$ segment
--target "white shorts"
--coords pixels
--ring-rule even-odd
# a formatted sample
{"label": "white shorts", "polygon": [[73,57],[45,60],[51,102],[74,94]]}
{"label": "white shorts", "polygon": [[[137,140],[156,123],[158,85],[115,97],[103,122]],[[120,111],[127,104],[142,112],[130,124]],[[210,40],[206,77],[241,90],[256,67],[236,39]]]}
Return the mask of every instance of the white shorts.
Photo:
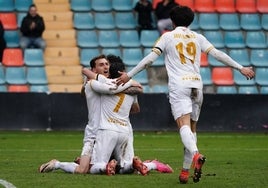
{"label": "white shorts", "polygon": [[185,89],[180,89],[174,90],[169,92],[169,101],[171,105],[171,108],[173,116],[175,120],[182,116],[190,113],[192,121],[198,121],[200,113],[203,100],[203,94],[202,89],[190,88],[183,88]]}
{"label": "white shorts", "polygon": [[122,133],[114,131],[108,130],[99,130],[97,134],[96,141],[94,146],[93,153],[91,161],[91,164],[101,163],[102,164],[107,164],[112,156],[118,161],[118,165],[124,165],[124,161],[125,153],[128,144],[129,134],[127,133]]}
{"label": "white shorts", "polygon": [[82,149],[81,156],[87,156],[91,157],[92,155],[94,145],[95,141],[95,139],[89,139],[86,141],[84,141],[84,144]]}

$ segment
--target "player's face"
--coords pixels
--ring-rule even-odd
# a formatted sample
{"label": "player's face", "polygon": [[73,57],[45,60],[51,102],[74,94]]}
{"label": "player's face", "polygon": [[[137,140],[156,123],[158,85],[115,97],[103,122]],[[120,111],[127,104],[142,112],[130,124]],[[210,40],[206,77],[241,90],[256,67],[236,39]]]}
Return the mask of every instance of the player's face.
{"label": "player's face", "polygon": [[108,77],[109,75],[109,71],[110,65],[107,59],[103,58],[96,60],[95,63],[95,67],[91,70],[93,70],[93,72],[104,75],[104,76]]}
{"label": "player's face", "polygon": [[29,14],[33,17],[35,17],[37,14],[37,8],[35,7],[31,7],[29,11]]}

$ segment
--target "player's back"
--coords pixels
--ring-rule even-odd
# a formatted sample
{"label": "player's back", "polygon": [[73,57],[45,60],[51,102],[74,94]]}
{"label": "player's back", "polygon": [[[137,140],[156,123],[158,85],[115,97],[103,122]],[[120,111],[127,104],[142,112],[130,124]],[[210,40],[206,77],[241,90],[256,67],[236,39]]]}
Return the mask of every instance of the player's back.
{"label": "player's back", "polygon": [[113,130],[119,132],[123,132],[128,133],[129,131],[129,124],[130,126],[129,119],[129,115],[131,108],[131,107],[135,100],[135,96],[128,95],[123,93],[118,93],[120,94],[112,95],[102,95],[101,98],[101,112],[100,125],[100,129],[106,129]]}

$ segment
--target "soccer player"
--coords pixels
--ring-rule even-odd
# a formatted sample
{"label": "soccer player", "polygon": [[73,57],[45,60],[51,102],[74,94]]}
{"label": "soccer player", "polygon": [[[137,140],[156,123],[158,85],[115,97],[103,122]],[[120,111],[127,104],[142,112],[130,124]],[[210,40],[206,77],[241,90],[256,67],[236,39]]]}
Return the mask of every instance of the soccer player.
{"label": "soccer player", "polygon": [[203,87],[200,71],[200,61],[201,51],[211,55],[226,65],[238,70],[248,79],[253,78],[255,74],[251,67],[243,67],[232,59],[226,54],[218,50],[202,35],[190,30],[188,27],[192,22],[194,18],[194,13],[189,7],[183,6],[177,6],[171,10],[170,15],[174,28],[171,32],[164,33],[156,42],[155,46],[153,47],[152,52],[142,59],[141,62],[128,73],[121,72],[121,76],[117,80],[118,85],[125,83],[136,74],[148,66],[157,59],[157,57],[163,53],[165,54],[165,64],[169,79],[168,88],[169,86],[169,100],[174,118],[180,131],[180,136],[185,149],[183,167],[179,176],[180,183],[187,183],[189,178],[189,170],[193,161],[194,174],[193,175],[193,181],[196,182],[200,181],[202,171],[201,170],[206,158],[201,154],[199,152],[197,147],[196,126],[199,116],[203,99],[202,87]]}

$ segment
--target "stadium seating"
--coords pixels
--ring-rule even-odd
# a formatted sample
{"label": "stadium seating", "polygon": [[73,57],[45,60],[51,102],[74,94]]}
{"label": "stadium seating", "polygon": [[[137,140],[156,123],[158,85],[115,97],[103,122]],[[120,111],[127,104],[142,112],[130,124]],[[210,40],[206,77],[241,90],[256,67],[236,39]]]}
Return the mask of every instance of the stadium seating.
{"label": "stadium seating", "polygon": [[216,0],[215,3],[215,8],[217,12],[224,13],[234,13],[236,11],[235,6],[235,0]]}
{"label": "stadium seating", "polygon": [[0,0],[0,6],[1,4],[0,8],[0,12],[9,12],[14,11],[15,7],[14,2],[14,0]]}
{"label": "stadium seating", "polygon": [[83,48],[85,49],[81,49],[80,52],[80,64],[85,67],[89,67],[90,65],[90,60],[94,57],[99,55],[100,53],[99,49],[97,48],[89,49]]}
{"label": "stadium seating", "polygon": [[235,70],[233,71],[234,79],[235,84],[240,85],[255,85],[255,80],[254,78],[250,80],[247,80],[245,76],[242,75],[239,71]]}
{"label": "stadium seating", "polygon": [[85,30],[87,31],[81,30],[83,31],[77,31],[77,44],[80,48],[84,48],[89,47],[87,48],[94,47],[98,47],[99,43],[98,45],[98,40],[96,31],[92,30]]}
{"label": "stadium seating", "polygon": [[19,33],[17,30],[7,30],[4,32],[4,36],[6,43],[7,47],[10,48],[18,48],[19,46],[19,42],[20,38]]}
{"label": "stadium seating", "polygon": [[255,74],[256,83],[262,86],[268,86],[268,69],[267,67],[263,68],[265,67],[259,67],[257,68],[256,69],[256,76]]}
{"label": "stadium seating", "polygon": [[193,30],[198,30],[199,28],[199,17],[198,19],[199,16],[196,12],[195,15],[193,22],[190,24],[189,28]]}
{"label": "stadium seating", "polygon": [[7,88],[6,85],[0,85],[0,92],[7,92]]}
{"label": "stadium seating", "polygon": [[243,49],[233,49],[229,50],[229,56],[232,58],[240,64],[244,66],[250,66],[250,62],[248,50],[245,48]]}
{"label": "stadium seating", "polygon": [[205,67],[209,65],[208,59],[208,55],[206,53],[202,52],[201,54],[201,58],[200,65],[201,67]]}
{"label": "stadium seating", "polygon": [[2,60],[3,65],[8,66],[22,66],[24,65],[23,58],[23,54],[21,49],[17,48],[7,48],[4,50],[3,57],[3,62]]}
{"label": "stadium seating", "polygon": [[27,85],[8,85],[8,92],[17,92],[15,93],[20,92],[29,92],[29,86]]}
{"label": "stadium seating", "polygon": [[249,30],[260,30],[261,28],[261,24],[260,15],[258,14],[254,14],[250,13],[252,14],[241,14],[241,18],[240,16],[241,21],[240,22],[241,28],[248,31]]}
{"label": "stadium seating", "polygon": [[211,75],[211,71],[209,67],[201,67],[200,70],[200,72],[202,79],[204,85],[211,85],[212,83]]}
{"label": "stadium seating", "polygon": [[159,32],[156,30],[142,30],[140,36],[141,45],[144,47],[153,47],[156,41],[160,36],[159,37]]}
{"label": "stadium seating", "polygon": [[268,94],[268,87],[266,86],[262,86],[260,89],[260,94]]}
{"label": "stadium seating", "polygon": [[95,27],[95,23],[94,18],[92,14],[93,13],[83,12],[76,12],[75,11],[73,20],[74,24],[74,27],[79,30],[80,29],[94,29]]}
{"label": "stadium seating", "polygon": [[258,11],[258,12],[263,13],[268,13],[268,1],[266,0],[257,0],[256,7]]}
{"label": "stadium seating", "polygon": [[122,58],[124,62],[127,66],[133,66],[137,65],[139,61],[143,58],[142,49],[138,48],[124,48],[122,52]]}
{"label": "stadium seating", "polygon": [[106,13],[102,12],[97,12],[97,14],[96,12],[94,16],[95,18],[95,24],[96,28],[101,30],[102,29],[114,29],[115,27],[115,20],[112,12],[104,12]]}
{"label": "stadium seating", "polygon": [[0,84],[5,84],[5,76],[4,69],[1,65],[0,67]]}
{"label": "stadium seating", "polygon": [[133,13],[131,12],[116,12],[115,17],[115,24],[117,28],[122,29],[135,29],[137,26],[137,22],[135,17]]}
{"label": "stadium seating", "polygon": [[[219,67],[226,66],[224,64],[215,58],[211,55],[208,55],[208,61],[210,65],[215,67]],[[220,50],[225,52],[225,50],[224,49],[220,49]]]}
{"label": "stadium seating", "polygon": [[118,48],[103,48],[102,50],[102,54],[108,55],[109,54],[115,55],[121,57],[122,57],[122,54],[120,49]]}
{"label": "stadium seating", "polygon": [[264,30],[268,30],[268,14],[262,14],[261,21],[261,25]]}
{"label": "stadium seating", "polygon": [[[148,84],[148,80],[147,71],[146,69],[142,71],[137,74],[133,77],[133,79],[140,83],[144,85],[144,84]],[[130,70],[132,69],[127,69]]]}
{"label": "stadium seating", "polygon": [[168,93],[169,92],[168,87],[168,85],[167,84],[163,85],[160,85],[156,84],[158,85],[153,85],[151,88],[152,92],[155,93]]}
{"label": "stadium seating", "polygon": [[112,8],[116,11],[131,11],[133,9],[132,4],[132,0],[112,0]]}
{"label": "stadium seating", "polygon": [[195,10],[198,12],[215,12],[215,9],[214,0],[195,0]]}
{"label": "stadium seating", "polygon": [[87,12],[91,10],[91,5],[89,0],[70,0],[71,10],[79,12],[80,10],[80,12],[85,11]]}
{"label": "stadium seating", "polygon": [[44,67],[28,67],[27,69],[27,73],[26,78],[28,83],[31,84],[46,84],[48,83],[47,80],[46,72]]}
{"label": "stadium seating", "polygon": [[236,13],[222,13],[224,14],[220,14],[219,19],[219,24],[221,29],[226,30],[240,30],[240,26],[239,15]]}
{"label": "stadium seating", "polygon": [[225,46],[228,48],[245,48],[246,44],[245,46],[245,41],[244,36],[241,30],[239,31],[227,31],[226,30],[224,40],[225,42]]}
{"label": "stadium seating", "polygon": [[17,29],[17,21],[16,14],[14,12],[10,12],[8,13],[0,13],[0,19],[2,22],[3,26],[5,30],[13,30]]}
{"label": "stadium seating", "polygon": [[256,5],[256,0],[236,0],[236,10],[241,13],[253,13],[257,12]]}
{"label": "stadium seating", "polygon": [[112,1],[110,0],[100,0],[102,1],[98,0],[92,0],[91,3],[92,3],[91,6],[92,4],[92,9],[96,11],[111,11],[112,9]]}
{"label": "stadium seating", "polygon": [[23,12],[27,12],[29,8],[30,5],[33,4],[33,0],[17,0],[13,1],[15,2],[15,10],[18,11]]}
{"label": "stadium seating", "polygon": [[203,35],[204,33],[204,35],[208,40],[209,41],[217,48],[224,48],[225,46],[225,44],[222,32],[215,30],[217,31],[204,31]]}
{"label": "stadium seating", "polygon": [[118,34],[116,30],[100,30],[99,33],[99,45],[102,47],[119,47],[120,43],[119,45],[119,39]]}
{"label": "stadium seating", "polygon": [[259,92],[256,86],[240,86],[238,89],[238,93],[241,94],[258,94]]}
{"label": "stadium seating", "polygon": [[30,66],[44,66],[44,62],[43,51],[40,49],[25,49],[24,54],[24,61],[25,65]]}
{"label": "stadium seating", "polygon": [[37,92],[41,93],[45,92],[49,92],[49,89],[47,85],[30,85],[30,92]]}
{"label": "stadium seating", "polygon": [[27,83],[26,76],[25,67],[7,67],[6,70],[6,75],[5,73],[6,78],[6,82],[9,84],[25,84]]}
{"label": "stadium seating", "polygon": [[154,10],[155,9],[158,3],[162,1],[163,0],[152,0],[152,5]]}
{"label": "stadium seating", "polygon": [[268,67],[268,61],[267,63],[268,55],[268,50],[266,49],[252,49],[251,51],[250,60],[252,65],[257,66]]}
{"label": "stadium seating", "polygon": [[[165,65],[164,62],[164,56],[162,53],[153,63],[151,66],[153,67],[158,66],[164,66]],[[148,55],[152,50],[152,48],[144,48],[143,53],[144,56]]]}
{"label": "stadium seating", "polygon": [[119,38],[120,44],[122,47],[140,47],[140,41],[138,33],[136,30],[120,30],[119,34]]}
{"label": "stadium seating", "polygon": [[194,0],[175,0],[175,1],[177,4],[190,7],[194,12],[195,9]]}
{"label": "stadium seating", "polygon": [[212,69],[212,79],[214,84],[219,85],[232,85],[234,84],[233,75],[232,69],[228,67],[216,67]]}
{"label": "stadium seating", "polygon": [[252,49],[257,48],[267,48],[266,35],[263,31],[248,31],[246,34],[246,45],[250,48]]}
{"label": "stadium seating", "polygon": [[216,91],[217,94],[237,94],[237,90],[235,86],[217,86]]}
{"label": "stadium seating", "polygon": [[199,16],[199,25],[201,29],[206,30],[218,30],[219,28],[219,17],[217,13],[200,13]]}
{"label": "stadium seating", "polygon": [[23,18],[28,14],[25,12],[18,12],[17,15],[17,27],[20,28]]}

